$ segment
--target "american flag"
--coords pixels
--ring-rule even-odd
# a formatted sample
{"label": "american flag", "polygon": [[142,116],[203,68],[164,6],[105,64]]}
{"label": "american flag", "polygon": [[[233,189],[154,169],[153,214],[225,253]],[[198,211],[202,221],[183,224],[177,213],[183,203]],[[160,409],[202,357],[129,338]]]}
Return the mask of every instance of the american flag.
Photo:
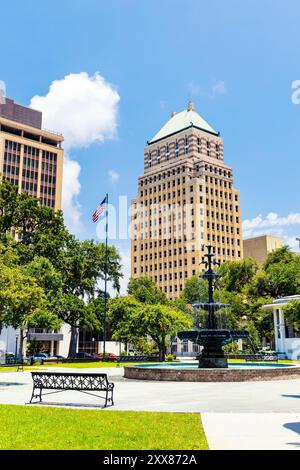
{"label": "american flag", "polygon": [[92,215],[92,220],[95,224],[97,222],[101,214],[102,214],[106,207],[107,203],[107,194],[100,204]]}

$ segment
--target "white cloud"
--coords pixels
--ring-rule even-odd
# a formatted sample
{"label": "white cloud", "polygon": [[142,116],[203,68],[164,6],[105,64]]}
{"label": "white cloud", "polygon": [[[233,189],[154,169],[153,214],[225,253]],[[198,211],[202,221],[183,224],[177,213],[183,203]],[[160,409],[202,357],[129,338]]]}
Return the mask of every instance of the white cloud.
{"label": "white cloud", "polygon": [[[243,237],[246,238],[267,234],[275,236],[282,237],[287,245],[289,245],[293,250],[297,250],[298,245],[295,238],[300,236],[300,213],[291,213],[286,216],[279,216],[276,212],[271,212],[265,217],[259,215],[251,219],[247,219],[243,221]],[[298,233],[294,234],[293,232],[297,227]]]}
{"label": "white cloud", "polygon": [[200,84],[193,81],[191,81],[187,84],[187,88],[190,95],[195,97],[198,96],[211,100],[216,98],[219,96],[227,93],[227,89],[223,80],[216,80],[210,87],[206,89]]}
{"label": "white cloud", "polygon": [[118,181],[120,177],[119,173],[118,173],[114,170],[110,170],[109,169],[108,174],[112,182],[114,183]]}
{"label": "white cloud", "polygon": [[188,90],[188,91],[192,96],[196,96],[200,94],[201,94],[201,86],[198,84],[192,81],[190,81],[187,86]]}
{"label": "white cloud", "polygon": [[80,222],[80,206],[77,200],[80,192],[80,184],[79,180],[80,168],[79,163],[73,160],[70,155],[71,149],[86,147],[96,142],[103,142],[107,139],[112,139],[116,135],[118,112],[118,104],[120,97],[115,87],[106,81],[98,72],[91,77],[85,72],[75,74],[69,74],[62,79],[53,81],[47,94],[43,96],[36,95],[31,99],[30,106],[43,112],[43,127],[63,133],[64,137],[65,158],[63,180],[63,207],[66,223],[72,230],[78,230]]}
{"label": "white cloud", "polygon": [[219,80],[213,84],[211,91],[211,97],[214,98],[220,95],[227,93],[227,88],[226,90],[225,82],[221,80]]}

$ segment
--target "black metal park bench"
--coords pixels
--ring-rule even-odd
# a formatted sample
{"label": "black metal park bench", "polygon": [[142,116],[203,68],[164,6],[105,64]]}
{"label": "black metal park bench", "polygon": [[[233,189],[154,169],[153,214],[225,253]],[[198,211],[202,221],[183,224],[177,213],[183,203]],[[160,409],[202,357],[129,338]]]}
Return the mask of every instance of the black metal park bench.
{"label": "black metal park bench", "polygon": [[253,355],[245,356],[245,361],[248,362],[259,362],[263,361],[268,362],[278,362],[278,356],[274,354],[255,354]]}
{"label": "black metal park bench", "polygon": [[24,362],[23,358],[8,357],[10,358],[6,358],[6,362],[4,364],[0,364],[0,367],[13,367],[13,366],[17,367],[17,372],[20,371],[24,371]]}
{"label": "black metal park bench", "polygon": [[[34,398],[39,399],[39,402],[42,402],[42,396],[43,396],[64,391],[77,391],[105,399],[105,408],[109,402],[111,406],[114,405],[113,397],[114,383],[108,382],[107,374],[101,373],[75,373],[53,372],[41,372],[31,372],[33,381],[33,389],[30,401],[31,404]],[[105,396],[101,396],[90,392],[105,392]],[[50,390],[54,390],[54,391],[42,394],[43,389]]]}
{"label": "black metal park bench", "polygon": [[119,356],[117,360],[119,362],[158,362],[160,358],[156,357],[147,355],[122,355],[124,356]]}

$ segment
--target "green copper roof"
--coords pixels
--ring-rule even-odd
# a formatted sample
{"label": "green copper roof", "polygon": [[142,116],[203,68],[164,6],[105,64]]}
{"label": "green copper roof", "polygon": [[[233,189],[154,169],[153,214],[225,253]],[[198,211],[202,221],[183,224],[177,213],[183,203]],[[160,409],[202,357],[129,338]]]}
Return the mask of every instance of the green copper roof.
{"label": "green copper roof", "polygon": [[181,131],[192,126],[192,125],[203,130],[217,135],[218,133],[198,114],[195,110],[193,103],[189,102],[187,109],[179,113],[172,113],[171,117],[166,123],[152,139],[148,143],[150,144],[154,142]]}

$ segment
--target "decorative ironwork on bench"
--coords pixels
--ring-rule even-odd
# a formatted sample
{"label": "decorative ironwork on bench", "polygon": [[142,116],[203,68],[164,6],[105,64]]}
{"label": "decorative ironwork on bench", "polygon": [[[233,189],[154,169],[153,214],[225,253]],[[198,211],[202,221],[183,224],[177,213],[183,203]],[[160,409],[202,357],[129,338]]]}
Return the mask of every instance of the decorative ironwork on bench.
{"label": "decorative ironwork on bench", "polygon": [[[43,396],[64,391],[77,391],[105,399],[105,408],[107,404],[114,405],[113,397],[114,383],[108,382],[107,374],[101,373],[73,373],[51,372],[31,372],[33,383],[33,389],[30,404],[35,397],[40,403]],[[101,391],[106,392],[105,397],[91,393],[93,391]],[[55,391],[42,394],[42,389],[51,390],[57,390]]]}

